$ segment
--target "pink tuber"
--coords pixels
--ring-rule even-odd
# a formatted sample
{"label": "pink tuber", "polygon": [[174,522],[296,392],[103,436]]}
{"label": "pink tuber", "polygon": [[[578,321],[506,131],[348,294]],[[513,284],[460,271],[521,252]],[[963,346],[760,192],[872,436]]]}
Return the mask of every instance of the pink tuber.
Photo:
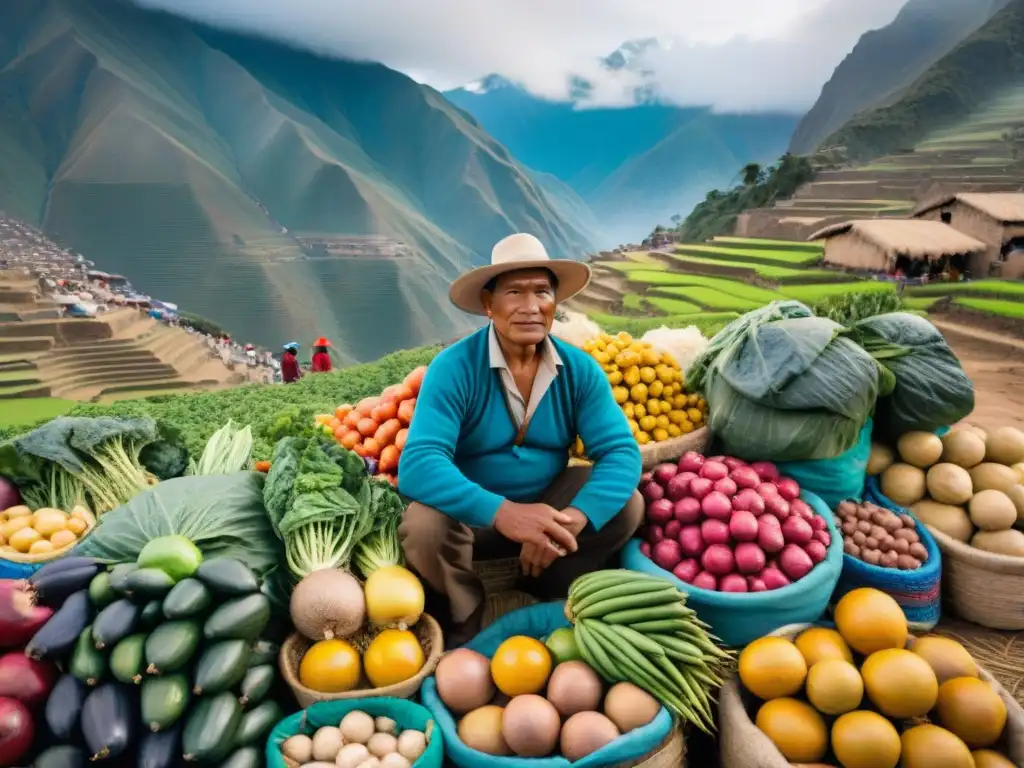
{"label": "pink tuber", "polygon": [[731,540],[728,524],[720,520],[710,519],[705,519],[701,524],[700,531],[703,541],[707,544],[728,545]]}
{"label": "pink tuber", "polygon": [[735,569],[735,562],[732,550],[727,546],[723,544],[710,544],[701,557],[701,564],[706,571],[716,576],[724,576],[732,573]]}
{"label": "pink tuber", "polygon": [[679,534],[678,538],[683,554],[690,558],[697,558],[702,554],[706,547],[706,543],[703,537],[700,525],[684,525]]}
{"label": "pink tuber", "polygon": [[728,476],[729,472],[728,468],[723,462],[709,460],[704,463],[699,472],[700,478],[706,478],[714,482],[722,479]]}
{"label": "pink tuber", "polygon": [[698,477],[690,481],[689,486],[689,492],[691,496],[699,500],[703,498],[713,491],[714,481],[707,478]]}
{"label": "pink tuber", "polygon": [[687,451],[680,459],[678,463],[678,469],[682,472],[689,472],[698,473],[705,462],[705,459],[703,455],[694,451]]}
{"label": "pink tuber", "polygon": [[719,491],[713,491],[702,499],[701,504],[701,510],[705,517],[711,519],[716,520],[727,521],[732,514],[732,506],[729,497]]}
{"label": "pink tuber", "polygon": [[748,588],[747,581],[741,574],[731,573],[723,576],[719,584],[720,591],[725,592],[747,592]]}
{"label": "pink tuber", "polygon": [[680,562],[672,571],[673,575],[677,578],[687,583],[692,583],[694,579],[700,571],[700,566],[697,560],[692,558],[688,558]]}
{"label": "pink tuber", "polygon": [[785,477],[779,479],[776,483],[779,495],[788,501],[792,501],[799,498],[800,494],[800,488],[796,481],[791,478]]}
{"label": "pink tuber", "polygon": [[738,488],[749,489],[755,489],[761,484],[761,480],[755,471],[749,467],[739,467],[731,471],[730,478],[734,481]]}
{"label": "pink tuber", "polygon": [[663,525],[670,520],[673,519],[674,505],[672,501],[663,498],[652,502],[647,506],[646,515],[649,522],[659,525]]}
{"label": "pink tuber", "polygon": [[737,492],[738,488],[736,483],[733,479],[726,477],[715,482],[714,486],[714,490],[723,494],[728,497],[734,496]]}
{"label": "pink tuber", "polygon": [[779,478],[780,474],[777,468],[772,462],[753,462],[750,466],[764,482],[773,482]]}
{"label": "pink tuber", "polygon": [[709,590],[717,590],[717,580],[715,576],[705,571],[701,571],[691,582],[694,587]]}
{"label": "pink tuber", "polygon": [[753,575],[759,574],[765,567],[766,563],[766,557],[764,551],[756,544],[748,542],[744,542],[737,545],[735,552],[736,569],[740,574]]}
{"label": "pink tuber", "polygon": [[802,547],[806,545],[812,540],[813,534],[813,530],[808,522],[802,518],[795,515],[792,515],[783,521],[781,528],[784,538],[787,543],[798,545]]}
{"label": "pink tuber", "polygon": [[676,502],[674,508],[674,515],[675,519],[684,524],[689,524],[699,522],[701,518],[701,502],[695,498],[691,497],[686,497]]}
{"label": "pink tuber", "polygon": [[729,528],[732,539],[738,542],[751,542],[757,539],[759,526],[757,519],[752,512],[746,511],[734,511],[729,521]]}
{"label": "pink tuber", "polygon": [[763,498],[753,488],[742,488],[735,496],[732,500],[733,509],[737,511],[747,511],[751,512],[756,516],[763,514],[765,510],[765,503]]}

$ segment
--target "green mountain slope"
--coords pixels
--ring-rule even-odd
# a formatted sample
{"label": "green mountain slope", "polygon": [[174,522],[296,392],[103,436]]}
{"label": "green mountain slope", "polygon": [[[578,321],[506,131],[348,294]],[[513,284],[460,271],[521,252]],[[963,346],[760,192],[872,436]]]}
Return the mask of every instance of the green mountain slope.
{"label": "green mountain slope", "polygon": [[365,360],[393,350],[448,338],[468,328],[471,320],[447,305],[447,285],[461,270],[485,261],[495,240],[515,231],[535,232],[556,255],[578,258],[591,248],[590,235],[569,207],[551,197],[505,149],[436,92],[382,66],[325,59],[269,42],[215,31],[172,17],[143,11],[118,0],[7,0],[0,12],[0,209],[41,226],[49,235],[85,253],[103,269],[127,274],[139,288],[216,321],[239,337],[270,345],[326,333],[347,360]]}
{"label": "green mountain slope", "polygon": [[824,139],[861,111],[886,103],[899,91],[912,83],[959,42],[986,22],[1008,0],[909,0],[892,22],[885,27],[864,33],[853,49],[837,67],[812,108],[800,121],[790,142],[790,152],[803,154],[813,152]]}
{"label": "green mountain slope", "polygon": [[1024,0],[1012,0],[983,26],[965,39],[907,88],[890,104],[861,113],[824,140],[825,145],[846,147],[851,159],[866,160],[915,145],[932,131],[965,119],[1009,87],[1024,83]]}

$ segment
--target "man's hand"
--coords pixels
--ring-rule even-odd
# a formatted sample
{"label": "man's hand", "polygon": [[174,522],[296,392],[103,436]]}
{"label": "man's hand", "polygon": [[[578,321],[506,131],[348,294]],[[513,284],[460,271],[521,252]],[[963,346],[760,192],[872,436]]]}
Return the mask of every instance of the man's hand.
{"label": "man's hand", "polygon": [[494,519],[494,528],[506,538],[525,545],[530,544],[539,550],[552,549],[558,553],[575,552],[578,547],[575,537],[567,528],[573,521],[572,517],[545,504],[521,504],[505,501],[500,507]]}
{"label": "man's hand", "polygon": [[583,512],[574,507],[568,507],[562,512],[571,518],[571,522],[564,526],[574,537],[578,537],[586,527],[589,521]]}
{"label": "man's hand", "polygon": [[520,557],[521,568],[524,575],[533,577],[537,577],[560,556],[564,553],[553,544],[549,542],[548,546],[540,547],[528,543],[523,545]]}

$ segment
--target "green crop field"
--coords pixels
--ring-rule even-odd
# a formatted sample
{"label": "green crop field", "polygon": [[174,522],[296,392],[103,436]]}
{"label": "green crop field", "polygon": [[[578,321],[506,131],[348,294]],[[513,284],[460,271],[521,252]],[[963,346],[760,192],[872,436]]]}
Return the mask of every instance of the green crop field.
{"label": "green crop field", "polygon": [[785,286],[779,290],[785,297],[807,303],[814,303],[828,298],[856,293],[874,293],[895,292],[895,286],[891,283],[872,281],[860,281],[856,282],[848,282],[821,284]]}
{"label": "green crop field", "polygon": [[805,251],[823,254],[823,246],[819,243],[780,240],[757,238],[747,238],[731,236],[715,236],[709,244],[728,247],[753,248],[760,250]]}
{"label": "green crop field", "polygon": [[624,331],[638,337],[650,330],[661,327],[679,328],[695,326],[706,336],[712,336],[738,317],[739,313],[731,312],[704,313],[651,317],[627,317],[598,313],[588,313],[588,316],[606,332],[613,333]]}
{"label": "green crop field", "polygon": [[644,309],[643,298],[637,294],[625,294],[623,297],[622,302],[625,309],[635,312],[642,312]]}
{"label": "green crop field", "polygon": [[675,315],[698,314],[702,312],[701,307],[692,303],[678,299],[653,296],[646,299],[647,303],[668,315]]}
{"label": "green crop field", "polygon": [[624,261],[626,262],[606,261],[593,262],[593,266],[605,267],[623,273],[629,273],[641,271],[664,271],[668,270],[668,265],[663,262],[657,262],[651,263]]}
{"label": "green crop field", "polygon": [[968,309],[1007,318],[1018,319],[1024,319],[1024,303],[1006,300],[963,297],[957,297],[953,302],[958,306]]}
{"label": "green crop field", "polygon": [[0,401],[0,429],[7,429],[24,425],[29,425],[61,416],[79,403],[55,398],[18,398]]}
{"label": "green crop field", "polygon": [[905,295],[902,300],[904,307],[909,310],[921,311],[925,312],[938,302],[940,301],[942,297],[914,297]]}
{"label": "green crop field", "polygon": [[[657,287],[662,285],[679,286],[693,286],[713,289],[719,292],[756,303],[759,306],[780,298],[776,291],[727,278],[687,274],[672,273],[664,275],[665,281],[656,283],[644,276],[634,274],[630,275],[629,280],[653,285]],[[673,288],[669,293],[677,293]],[[671,277],[671,282],[667,281]]]}
{"label": "green crop field", "polygon": [[711,245],[682,245],[675,248],[675,253],[686,256],[717,256],[730,263],[743,261],[777,263],[778,266],[800,266],[810,264],[821,260],[822,254],[818,252],[802,251],[787,251],[779,249],[758,249]]}
{"label": "green crop field", "polygon": [[[695,286],[673,287],[660,289],[660,293],[678,296],[697,303],[711,310],[724,311],[736,311],[745,312],[762,306],[767,302],[740,298],[721,291],[714,288]],[[768,291],[770,297],[769,301],[780,297]],[[649,299],[650,303],[658,306],[653,299]]]}
{"label": "green crop field", "polygon": [[838,273],[824,270],[808,270],[749,262],[736,261],[736,262],[706,257],[684,256],[673,254],[669,257],[681,266],[688,268],[692,271],[700,273],[702,268],[713,267],[719,269],[734,270],[738,273],[751,272],[765,278],[782,281],[789,279],[821,278],[825,280],[835,279]]}
{"label": "green crop field", "polygon": [[907,293],[913,296],[936,296],[974,294],[981,295],[989,295],[995,297],[1006,297],[1024,300],[1024,282],[1018,281],[991,279],[985,279],[970,282],[952,283],[939,283],[927,285],[910,287],[906,289]]}
{"label": "green crop field", "polygon": [[630,251],[623,254],[629,261],[644,264],[662,264],[663,262],[649,252],[643,251]]}

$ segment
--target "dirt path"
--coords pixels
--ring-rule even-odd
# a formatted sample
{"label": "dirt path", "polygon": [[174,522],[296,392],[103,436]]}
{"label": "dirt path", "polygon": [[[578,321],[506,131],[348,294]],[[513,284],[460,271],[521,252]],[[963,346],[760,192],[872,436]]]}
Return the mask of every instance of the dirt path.
{"label": "dirt path", "polygon": [[1021,340],[941,319],[936,317],[933,321],[943,333],[975,385],[975,410],[968,421],[988,430],[1007,425],[1024,429],[1024,344]]}

